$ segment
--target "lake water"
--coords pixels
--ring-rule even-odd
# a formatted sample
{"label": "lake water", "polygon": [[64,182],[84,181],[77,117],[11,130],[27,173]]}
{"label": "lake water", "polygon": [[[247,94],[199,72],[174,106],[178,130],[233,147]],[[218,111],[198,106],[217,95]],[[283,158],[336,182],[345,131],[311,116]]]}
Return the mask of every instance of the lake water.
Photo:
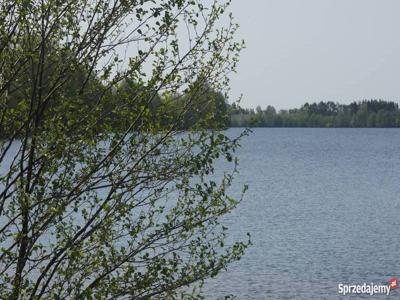
{"label": "lake water", "polygon": [[[244,184],[249,184],[249,189],[244,200],[233,213],[224,220],[230,229],[232,240],[246,239],[246,233],[251,232],[253,245],[239,262],[232,264],[227,271],[205,285],[205,299],[222,299],[225,295],[234,294],[240,299],[338,299],[338,283],[356,284],[369,283],[385,284],[393,277],[400,279],[399,259],[400,241],[400,129],[275,129],[254,129],[252,134],[244,139],[238,153],[240,160],[239,172],[232,190],[232,194],[238,194]],[[391,292],[389,299],[400,298],[399,288]],[[230,129],[227,135],[238,136],[242,129]],[[217,171],[222,172],[225,166],[219,162]],[[385,295],[377,298],[385,299]],[[352,298],[362,298],[358,295]]]}
{"label": "lake water", "polygon": [[[226,294],[235,294],[240,299],[339,299],[338,283],[358,284],[367,283],[387,284],[392,277],[400,277],[399,261],[400,239],[400,130],[391,129],[254,129],[252,134],[243,140],[243,145],[238,154],[240,159],[240,169],[233,192],[246,182],[250,188],[243,202],[225,221],[230,227],[233,239],[245,238],[245,232],[251,232],[253,244],[241,261],[230,266],[226,272],[205,285],[206,299],[222,298]],[[390,291],[390,299],[399,298],[399,289]],[[241,129],[231,129],[228,135],[237,135]],[[387,296],[377,296],[382,300]]]}

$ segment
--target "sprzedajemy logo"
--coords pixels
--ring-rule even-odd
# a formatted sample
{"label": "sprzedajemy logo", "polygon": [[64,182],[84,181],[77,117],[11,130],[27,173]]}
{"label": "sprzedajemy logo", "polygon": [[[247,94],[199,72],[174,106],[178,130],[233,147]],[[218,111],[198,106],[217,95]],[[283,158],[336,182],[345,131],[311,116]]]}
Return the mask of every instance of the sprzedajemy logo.
{"label": "sprzedajemy logo", "polygon": [[378,294],[382,294],[389,295],[391,290],[396,289],[398,285],[398,282],[396,278],[392,278],[389,282],[389,283],[385,285],[383,284],[376,284],[372,282],[368,284],[367,283],[359,284],[342,284],[342,283],[338,285],[338,293],[344,296],[350,294],[365,294],[373,296],[374,295]]}

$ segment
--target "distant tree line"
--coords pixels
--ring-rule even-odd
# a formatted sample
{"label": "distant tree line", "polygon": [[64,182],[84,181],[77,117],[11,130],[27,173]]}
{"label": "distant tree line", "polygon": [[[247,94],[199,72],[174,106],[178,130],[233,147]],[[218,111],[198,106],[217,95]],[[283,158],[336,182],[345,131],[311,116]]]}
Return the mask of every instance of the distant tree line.
{"label": "distant tree line", "polygon": [[[139,115],[146,120],[147,130],[167,128],[172,124],[179,130],[206,128],[251,127],[316,127],[393,128],[400,127],[400,112],[398,104],[392,101],[376,100],[365,100],[348,104],[341,104],[333,102],[306,103],[299,108],[277,111],[274,107],[269,105],[264,109],[259,106],[254,109],[243,108],[234,103],[230,105],[225,95],[214,89],[207,83],[195,84],[178,94],[159,93],[150,89],[144,83],[128,77],[123,80],[111,89],[107,89],[99,78],[92,76],[87,76],[88,70],[82,69],[76,71],[58,92],[57,98],[47,110],[49,120],[57,115],[61,115],[65,124],[75,116],[69,113],[67,105],[90,109],[94,108],[101,98],[104,104],[99,112],[101,123],[96,127],[96,131],[124,131],[129,125],[129,120]],[[13,130],[22,126],[24,118],[30,108],[25,105],[24,99],[28,96],[26,92],[30,87],[25,79],[19,82],[15,81],[8,87],[6,97],[1,112],[8,110],[8,116],[1,114],[0,138],[8,138]],[[86,86],[84,93],[79,89],[80,83],[86,81]],[[191,98],[191,93],[196,93],[195,102]],[[150,105],[145,104],[151,98]]]}
{"label": "distant tree line", "polygon": [[[99,116],[94,134],[113,131],[118,132],[124,131],[129,127],[131,118],[138,118],[136,129],[148,131],[166,129],[173,125],[176,130],[181,130],[205,128],[225,128],[229,126],[230,110],[225,95],[211,87],[210,83],[195,83],[179,93],[156,92],[145,84],[128,77],[109,89],[97,76],[87,76],[87,70],[76,70],[73,75],[64,84],[59,90],[53,101],[39,118],[53,120],[58,117],[65,126],[78,116],[73,110],[78,108],[82,110],[92,110],[96,109]],[[23,127],[25,116],[30,112],[26,102],[29,97],[28,92],[31,88],[28,79],[9,85],[0,107],[0,139],[10,139],[15,130]],[[102,104],[102,109],[96,108],[101,98]],[[81,90],[80,85],[86,81],[85,89]]]}
{"label": "distant tree line", "polygon": [[259,106],[255,109],[244,109],[234,103],[230,108],[230,126],[233,127],[336,127],[340,128],[349,127],[360,128],[364,127],[373,128],[391,128],[400,127],[400,112],[398,104],[394,102],[381,100],[365,100],[357,102],[353,102],[347,105],[332,102],[306,103],[298,109],[280,110],[278,113],[273,106],[267,106],[265,110]]}

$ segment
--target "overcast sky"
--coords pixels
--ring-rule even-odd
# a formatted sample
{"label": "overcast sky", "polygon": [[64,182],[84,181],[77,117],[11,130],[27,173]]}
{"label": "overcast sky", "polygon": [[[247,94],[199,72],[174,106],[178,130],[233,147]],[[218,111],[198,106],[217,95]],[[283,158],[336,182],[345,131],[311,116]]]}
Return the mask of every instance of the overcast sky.
{"label": "overcast sky", "polygon": [[238,73],[232,77],[231,102],[243,92],[242,106],[249,107],[273,105],[278,109],[298,107],[307,101],[336,101],[345,103],[366,98],[381,98],[398,102],[400,95],[400,0],[233,0],[231,10],[240,24],[239,37],[245,39],[247,47],[242,54]]}

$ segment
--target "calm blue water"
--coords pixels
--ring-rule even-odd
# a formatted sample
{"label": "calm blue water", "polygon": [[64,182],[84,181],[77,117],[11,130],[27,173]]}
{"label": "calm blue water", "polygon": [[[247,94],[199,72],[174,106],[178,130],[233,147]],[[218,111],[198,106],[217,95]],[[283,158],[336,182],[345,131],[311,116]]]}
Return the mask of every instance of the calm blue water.
{"label": "calm blue water", "polygon": [[[342,283],[387,283],[392,276],[400,279],[400,232],[400,130],[391,129],[254,129],[252,134],[243,140],[242,147],[239,151],[240,165],[232,193],[237,195],[244,184],[248,184],[250,188],[243,201],[235,211],[223,221],[230,227],[231,240],[246,239],[246,233],[251,232],[253,244],[241,261],[230,266],[227,271],[205,285],[205,299],[217,299],[229,294],[235,294],[240,299],[338,299],[337,284]],[[400,299],[400,288],[391,292],[389,299]],[[241,129],[230,129],[228,135],[237,136]],[[226,166],[220,163],[217,167],[218,172],[222,172]],[[385,299],[384,295],[375,298]]]}
{"label": "calm blue water", "polygon": [[[224,221],[230,226],[233,239],[244,238],[246,232],[251,232],[253,244],[241,261],[231,266],[227,272],[206,284],[206,298],[215,299],[233,293],[240,299],[339,299],[337,283],[387,283],[389,279],[396,276],[400,279],[400,262],[399,258],[400,242],[400,130],[391,129],[255,129],[252,134],[243,141],[243,146],[239,151],[240,171],[233,189],[233,194],[245,183],[249,184],[250,189],[236,211]],[[400,288],[391,292],[390,299],[400,298]],[[237,135],[240,129],[231,129],[228,134]],[[376,296],[382,300],[386,296]]]}

